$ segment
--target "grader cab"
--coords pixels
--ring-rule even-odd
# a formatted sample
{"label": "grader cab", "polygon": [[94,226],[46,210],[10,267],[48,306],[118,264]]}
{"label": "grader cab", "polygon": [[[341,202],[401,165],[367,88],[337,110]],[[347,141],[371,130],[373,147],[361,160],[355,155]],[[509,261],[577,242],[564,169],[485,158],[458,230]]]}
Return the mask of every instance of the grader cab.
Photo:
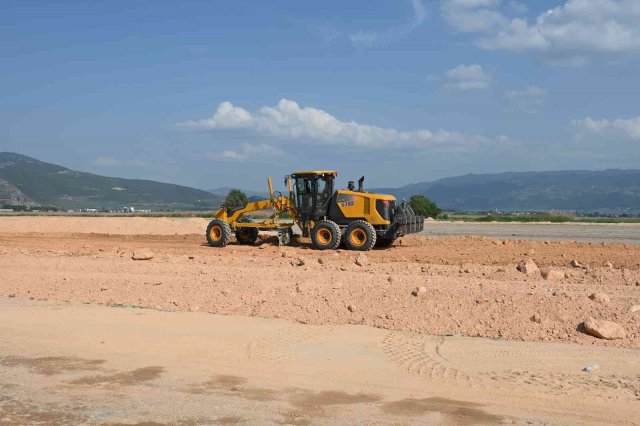
{"label": "grader cab", "polygon": [[[337,172],[327,170],[295,172],[285,177],[285,184],[288,189],[288,196],[284,195],[280,192],[274,192],[271,178],[268,178],[270,198],[265,200],[250,202],[239,208],[229,208],[224,206],[216,212],[207,229],[206,235],[208,243],[214,247],[224,247],[229,243],[234,232],[239,244],[250,244],[256,241],[260,231],[277,231],[280,245],[288,245],[294,235],[292,227],[297,224],[305,237],[310,237],[315,248],[321,250],[336,249],[342,244],[350,250],[366,251],[376,246],[381,247],[390,246],[397,237],[422,231],[425,217],[416,215],[406,202],[397,203],[396,197],[389,195],[364,192],[363,186],[364,176],[359,181],[357,190],[354,183],[350,181],[347,189],[334,190]],[[243,217],[244,214],[271,208],[275,213],[271,218],[260,222],[255,222]],[[289,216],[289,221],[281,216]]]}

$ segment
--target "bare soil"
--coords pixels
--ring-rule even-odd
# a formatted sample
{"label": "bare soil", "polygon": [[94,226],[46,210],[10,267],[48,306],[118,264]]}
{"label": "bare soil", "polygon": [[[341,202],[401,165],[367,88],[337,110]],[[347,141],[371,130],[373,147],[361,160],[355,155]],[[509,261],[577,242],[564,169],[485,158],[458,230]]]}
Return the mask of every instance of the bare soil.
{"label": "bare soil", "polygon": [[[301,239],[290,247],[277,247],[275,236],[263,235],[253,247],[234,244],[220,250],[207,246],[204,239],[205,219],[29,217],[25,218],[0,218],[0,296],[147,307],[163,310],[202,311],[217,314],[283,318],[301,323],[322,325],[361,324],[380,328],[436,335],[455,334],[530,341],[574,342],[578,344],[640,348],[640,312],[631,312],[630,307],[640,304],[640,246],[628,244],[583,243],[563,241],[521,241],[492,239],[484,237],[404,237],[392,248],[366,253],[369,263],[361,267],[354,262],[358,253],[342,250],[327,252],[312,250],[308,240]],[[608,341],[585,335],[580,324],[589,316],[620,323],[628,333],[625,339]],[[516,269],[517,262],[530,257],[542,268],[554,268],[566,276],[558,281],[547,281],[538,273],[527,276]],[[149,247],[156,255],[149,261],[132,261],[133,250]],[[587,297],[594,292],[605,292],[612,300],[604,305]],[[425,287],[427,292],[411,295],[417,287]],[[569,266],[574,258],[584,266]]]}

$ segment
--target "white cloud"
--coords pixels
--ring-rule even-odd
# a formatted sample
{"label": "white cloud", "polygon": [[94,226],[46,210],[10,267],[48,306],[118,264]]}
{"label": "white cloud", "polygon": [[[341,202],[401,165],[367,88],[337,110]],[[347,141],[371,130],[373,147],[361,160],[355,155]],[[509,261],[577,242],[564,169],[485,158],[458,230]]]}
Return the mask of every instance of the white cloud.
{"label": "white cloud", "polygon": [[621,134],[633,139],[640,139],[640,117],[638,117],[627,119],[620,119],[620,118],[611,120],[607,119],[593,119],[590,117],[585,117],[587,118],[572,121],[572,124],[574,128],[596,134]]}
{"label": "white cloud", "polygon": [[461,65],[444,73],[447,80],[444,87],[457,90],[476,90],[487,89],[489,86],[490,80],[489,76],[480,65],[475,64],[471,65]]}
{"label": "white cloud", "polygon": [[270,157],[283,154],[280,151],[267,144],[259,144],[241,143],[239,150],[225,150],[219,154],[207,154],[206,157],[213,160],[221,160],[244,161],[257,158],[258,157]]}
{"label": "white cloud", "polygon": [[411,0],[414,15],[410,21],[402,25],[391,27],[381,31],[359,31],[349,34],[349,39],[354,47],[372,47],[378,45],[385,45],[391,42],[406,36],[424,23],[427,17],[427,10],[421,0]]}
{"label": "white cloud", "polygon": [[510,103],[517,109],[525,112],[529,112],[533,113],[538,111],[541,106],[545,103],[548,93],[547,89],[528,85],[522,88],[509,90],[505,91],[505,96]]}
{"label": "white cloud", "polygon": [[[233,105],[229,102],[222,102],[212,117],[204,119],[178,123],[178,127],[185,129],[206,130],[234,129],[248,131],[262,137],[293,141],[298,143],[336,145],[373,149],[386,148],[402,148],[409,147],[419,149],[441,148],[451,150],[468,150],[498,143],[503,144],[508,142],[507,137],[500,137],[497,141],[482,136],[444,130],[431,131],[425,129],[405,131],[358,123],[354,121],[342,121],[323,110],[311,107],[301,107],[294,101],[283,99],[274,107],[263,107],[254,113]],[[243,146],[240,151],[229,151],[221,155],[229,159],[241,159],[249,157],[253,148]]]}
{"label": "white cloud", "polygon": [[477,42],[480,47],[488,49],[499,49],[520,52],[534,52],[555,58],[561,58],[571,62],[598,54],[624,54],[640,52],[640,0],[567,0],[563,5],[556,7],[541,14],[531,22],[525,17],[508,18],[501,10],[500,0],[443,0],[441,7],[443,19],[457,31],[475,33],[479,35]]}
{"label": "white cloud", "polygon": [[92,164],[99,167],[117,167],[121,166],[122,162],[121,161],[111,157],[104,156],[99,156],[94,161],[93,159]]}
{"label": "white cloud", "polygon": [[498,11],[494,9],[500,5],[500,0],[444,0],[441,4],[441,12],[445,22],[459,32],[488,32],[504,26],[509,21]]}

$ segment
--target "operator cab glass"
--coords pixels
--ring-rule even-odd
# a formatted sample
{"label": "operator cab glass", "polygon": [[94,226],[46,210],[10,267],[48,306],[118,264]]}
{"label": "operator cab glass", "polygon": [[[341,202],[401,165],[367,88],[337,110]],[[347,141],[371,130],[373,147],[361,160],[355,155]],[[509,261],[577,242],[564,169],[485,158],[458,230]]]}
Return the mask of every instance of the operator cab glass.
{"label": "operator cab glass", "polygon": [[328,204],[333,193],[334,182],[335,176],[331,174],[303,174],[291,176],[295,179],[295,186],[296,206],[301,213],[306,216],[324,216],[327,214]]}

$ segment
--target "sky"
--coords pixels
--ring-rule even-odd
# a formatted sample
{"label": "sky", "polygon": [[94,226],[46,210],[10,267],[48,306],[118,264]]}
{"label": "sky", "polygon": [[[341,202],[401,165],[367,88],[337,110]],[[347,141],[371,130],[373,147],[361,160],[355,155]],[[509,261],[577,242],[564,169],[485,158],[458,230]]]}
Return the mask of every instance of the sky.
{"label": "sky", "polygon": [[159,180],[207,189],[228,186],[264,191],[267,174],[279,184],[283,175],[302,169],[334,169],[345,182],[364,175],[369,186],[395,186],[470,173],[640,167],[640,0],[473,0],[233,1],[18,1],[0,2],[0,151],[17,152],[74,169],[112,176]]}

